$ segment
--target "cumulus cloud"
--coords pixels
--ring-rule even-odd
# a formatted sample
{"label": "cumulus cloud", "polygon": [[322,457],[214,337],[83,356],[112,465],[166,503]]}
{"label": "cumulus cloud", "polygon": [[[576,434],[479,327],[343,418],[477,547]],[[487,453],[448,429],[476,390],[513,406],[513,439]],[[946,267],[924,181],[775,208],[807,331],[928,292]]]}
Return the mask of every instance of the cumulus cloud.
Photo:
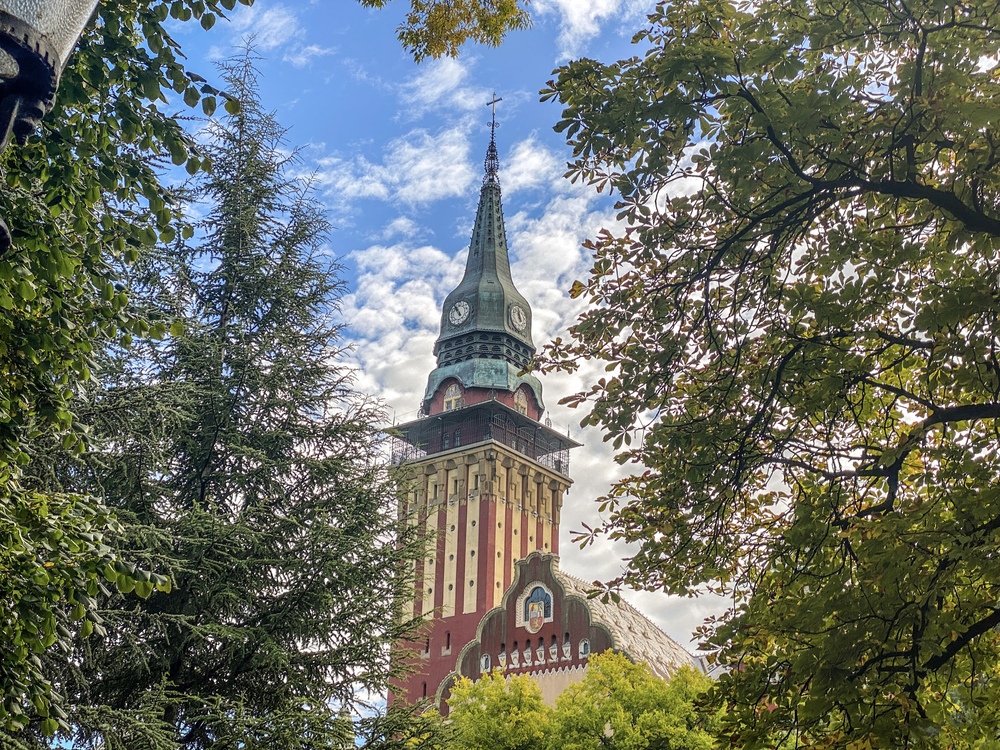
{"label": "cumulus cloud", "polygon": [[463,268],[437,247],[400,242],[395,244],[375,244],[350,254],[348,260],[356,264],[358,275],[355,289],[342,300],[343,318],[350,322],[350,334],[354,348],[352,358],[359,371],[358,386],[362,391],[374,394],[385,400],[398,418],[413,418],[419,405],[425,378],[434,367],[433,347],[440,321],[440,306],[447,291],[458,283]]}
{"label": "cumulus cloud", "polygon": [[400,99],[403,106],[402,115],[417,116],[435,108],[444,107],[465,111],[473,111],[482,107],[491,97],[487,90],[468,85],[470,63],[448,57],[422,64],[415,75],[399,86]]}
{"label": "cumulus cloud", "polygon": [[586,43],[601,33],[603,27],[610,23],[631,24],[652,10],[654,3],[650,0],[536,0],[535,9],[539,15],[555,15],[559,18],[560,30],[558,41],[560,58],[578,57]]}
{"label": "cumulus cloud", "polygon": [[412,238],[421,235],[424,231],[422,227],[411,218],[404,216],[399,216],[386,224],[376,238],[384,241],[393,239],[397,237],[407,237]]}
{"label": "cumulus cloud", "polygon": [[527,139],[516,144],[512,152],[503,165],[502,174],[503,191],[508,194],[545,185],[551,186],[562,182],[561,177],[564,171],[563,166],[553,153],[542,144],[533,135]]}
{"label": "cumulus cloud", "polygon": [[318,187],[336,204],[346,204],[358,198],[369,198],[398,201],[411,205],[426,204],[443,198],[461,196],[477,176],[469,158],[469,143],[466,130],[460,127],[454,127],[432,134],[424,130],[416,130],[390,143],[381,163],[375,163],[362,156],[347,158],[332,156],[320,160],[316,178]]}

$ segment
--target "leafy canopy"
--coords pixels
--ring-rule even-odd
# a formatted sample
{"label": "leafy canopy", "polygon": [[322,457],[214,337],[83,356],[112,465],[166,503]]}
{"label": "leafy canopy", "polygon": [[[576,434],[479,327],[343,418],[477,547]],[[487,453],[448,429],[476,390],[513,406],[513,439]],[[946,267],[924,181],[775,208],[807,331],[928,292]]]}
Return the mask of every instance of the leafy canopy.
{"label": "leafy canopy", "polygon": [[559,125],[575,152],[569,176],[618,193],[619,224],[586,243],[595,256],[591,274],[571,291],[591,304],[564,340],[546,350],[548,369],[573,368],[584,357],[606,363],[607,376],[568,401],[590,408],[583,422],[601,426],[634,472],[603,500],[608,520],[599,531],[639,546],[620,582],[687,595],[707,586],[734,596],[735,608],[702,633],[733,670],[718,686],[731,705],[729,737],[742,747],[769,747],[785,735],[829,747],[933,747],[952,742],[997,741],[996,705],[1000,664],[1000,359],[1000,140],[1000,66],[996,66],[1000,4],[921,0],[787,0],[758,4],[697,0],[659,5],[635,40],[637,56],[609,64],[583,58],[561,68],[543,96],[565,105]]}
{"label": "leafy canopy", "polygon": [[[508,31],[525,29],[530,26],[530,17],[527,10],[527,0],[410,0],[410,8],[403,23],[398,30],[398,39],[418,62],[428,57],[454,56],[466,40],[497,47]],[[365,7],[384,8],[391,0],[359,0]]]}
{"label": "leafy canopy", "polygon": [[451,745],[460,750],[707,750],[716,746],[711,733],[718,725],[718,712],[705,706],[702,698],[712,683],[711,679],[689,668],[682,668],[668,682],[655,676],[647,665],[631,663],[622,653],[607,652],[590,657],[584,677],[560,693],[553,708],[544,704],[538,684],[526,674],[506,676],[500,668],[474,682],[463,677],[451,691],[448,720],[455,737]]}
{"label": "leafy canopy", "polygon": [[[116,560],[103,536],[118,530],[105,505],[77,495],[32,489],[21,476],[33,442],[57,438],[67,450],[85,451],[89,426],[74,416],[74,400],[90,378],[102,349],[143,337],[162,338],[170,322],[160,310],[140,314],[132,307],[118,268],[135,262],[144,249],[189,233],[177,195],[159,180],[166,164],[184,165],[191,175],[210,168],[212,159],[189,138],[174,111],[180,100],[210,116],[223,101],[230,114],[236,110],[235,100],[186,67],[180,47],[167,28],[176,21],[196,21],[207,30],[239,4],[250,5],[253,0],[119,0],[101,4],[63,75],[54,110],[43,120],[43,134],[0,155],[0,212],[11,226],[15,246],[0,259],[0,602],[0,638],[7,645],[0,658],[0,730],[23,727],[33,712],[44,718],[45,731],[54,731],[61,720],[37,661],[42,651],[66,644],[74,631],[100,628],[100,618],[92,612],[93,598],[101,594],[102,580],[145,593],[150,580],[133,578],[134,565]],[[455,53],[465,38],[497,44],[508,29],[526,26],[526,12],[514,2],[413,0],[412,12],[399,37],[417,58]]]}
{"label": "leafy canopy", "polygon": [[688,667],[683,667],[667,681],[657,678],[646,664],[633,664],[621,653],[606,652],[589,658],[585,679],[568,687],[556,700],[551,735],[556,747],[573,750],[710,750],[717,746],[711,733],[719,724],[717,713],[704,708],[699,702],[712,684],[712,679]]}
{"label": "leafy canopy", "polygon": [[449,710],[448,717],[454,732],[453,746],[458,750],[541,750],[546,747],[550,720],[550,710],[544,703],[538,686],[528,675],[513,675],[507,678],[501,669],[495,669],[474,683],[467,678],[461,678],[452,689],[448,702]]}
{"label": "leafy canopy", "polygon": [[[40,668],[39,655],[49,648],[65,646],[74,632],[88,633],[102,625],[92,606],[106,581],[133,590],[135,566],[115,559],[103,535],[119,530],[103,504],[76,494],[39,490],[24,482],[23,469],[34,441],[56,439],[68,450],[83,452],[88,428],[74,419],[70,404],[93,371],[96,356],[108,343],[164,334],[165,321],[136,315],[114,268],[137,259],[139,250],[179,232],[179,211],[172,194],[159,184],[158,173],[167,158],[193,172],[206,166],[176,121],[162,111],[167,92],[179,93],[191,105],[213,88],[197,85],[182,65],[180,52],[163,27],[168,18],[199,18],[207,27],[219,13],[236,5],[230,0],[151,2],[126,1],[102,4],[63,75],[56,106],[43,122],[43,134],[22,147],[8,149],[0,159],[0,211],[11,226],[15,246],[0,259],[0,582],[0,637],[9,645],[0,656],[0,730],[22,728],[33,714],[43,717],[43,731],[53,732],[63,718]],[[202,106],[210,112],[215,98],[206,94]],[[147,594],[148,573],[139,590]]]}

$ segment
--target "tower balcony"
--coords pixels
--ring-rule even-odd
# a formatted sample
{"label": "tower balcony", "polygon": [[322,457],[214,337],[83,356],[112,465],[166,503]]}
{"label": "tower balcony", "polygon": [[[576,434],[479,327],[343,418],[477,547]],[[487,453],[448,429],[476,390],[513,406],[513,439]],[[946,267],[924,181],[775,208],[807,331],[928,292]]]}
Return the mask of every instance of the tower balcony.
{"label": "tower balcony", "polygon": [[451,410],[395,426],[390,430],[392,464],[400,464],[490,441],[495,441],[536,462],[564,476],[569,478],[569,450],[582,445],[567,436],[523,414],[498,401],[493,400]]}

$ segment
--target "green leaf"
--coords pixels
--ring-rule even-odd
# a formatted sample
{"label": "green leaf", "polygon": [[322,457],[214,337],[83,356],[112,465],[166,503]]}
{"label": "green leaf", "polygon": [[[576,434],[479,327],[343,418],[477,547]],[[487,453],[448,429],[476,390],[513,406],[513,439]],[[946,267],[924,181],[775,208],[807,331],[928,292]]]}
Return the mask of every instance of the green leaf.
{"label": "green leaf", "polygon": [[136,581],[134,588],[135,592],[141,599],[148,599],[154,589],[153,584],[147,581]]}

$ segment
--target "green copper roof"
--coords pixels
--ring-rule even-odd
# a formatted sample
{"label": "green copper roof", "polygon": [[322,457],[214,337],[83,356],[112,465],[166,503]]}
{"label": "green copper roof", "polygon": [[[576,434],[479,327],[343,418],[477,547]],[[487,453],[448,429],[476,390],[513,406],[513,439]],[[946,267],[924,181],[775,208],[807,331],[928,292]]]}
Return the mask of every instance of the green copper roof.
{"label": "green copper roof", "polygon": [[[465,274],[460,284],[447,296],[442,310],[441,329],[435,348],[439,366],[467,358],[484,356],[505,359],[522,368],[528,364],[535,351],[531,335],[531,309],[512,281],[497,169],[498,163],[495,142],[491,137],[486,160],[486,174],[484,178],[469,250]],[[493,349],[469,348],[473,344],[494,343],[501,344],[499,351]]]}
{"label": "green copper roof", "polygon": [[446,379],[455,377],[465,389],[473,388],[512,392],[527,384],[543,410],[541,384],[533,376],[519,374],[527,367],[535,352],[531,334],[531,308],[514,285],[511,275],[498,175],[498,160],[495,138],[491,136],[485,163],[485,173],[464,276],[459,286],[447,296],[442,310],[441,331],[434,348],[438,367],[430,374],[424,400],[425,407]]}
{"label": "green copper roof", "polygon": [[449,378],[456,378],[464,389],[473,388],[491,389],[499,391],[514,392],[524,383],[532,390],[538,403],[540,410],[544,411],[541,383],[532,375],[519,375],[520,369],[509,362],[492,359],[479,359],[475,358],[436,368],[430,375],[424,398],[425,403],[431,398],[443,382]]}

